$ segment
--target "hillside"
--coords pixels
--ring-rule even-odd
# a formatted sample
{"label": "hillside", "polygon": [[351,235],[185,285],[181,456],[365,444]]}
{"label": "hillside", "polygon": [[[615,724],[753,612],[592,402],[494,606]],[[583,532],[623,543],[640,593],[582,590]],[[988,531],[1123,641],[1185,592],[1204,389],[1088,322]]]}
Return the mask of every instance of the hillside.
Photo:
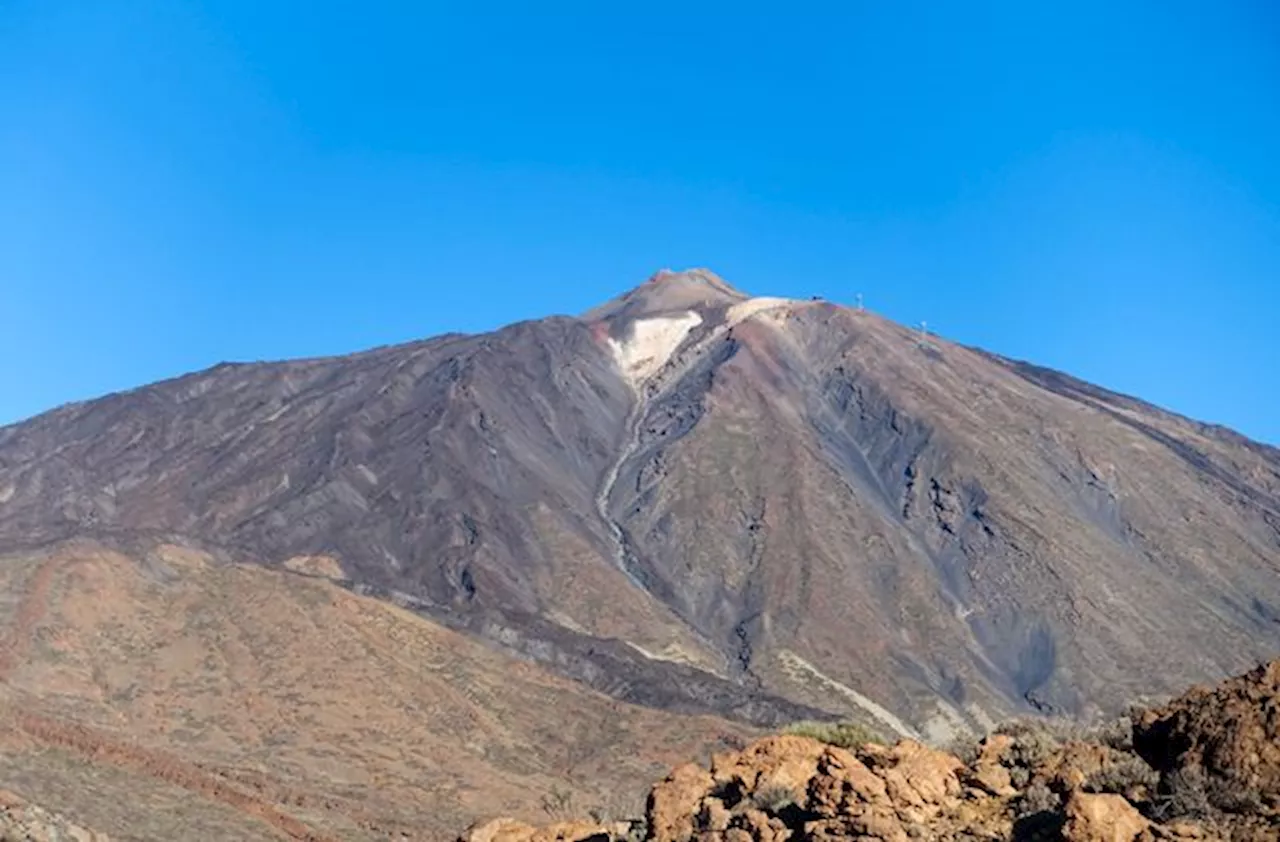
{"label": "hillside", "polygon": [[222,839],[380,840],[388,838],[437,839],[493,809],[544,819],[542,800],[562,791],[584,809],[635,810],[642,800],[644,781],[688,753],[734,745],[751,731],[723,721],[628,706],[500,654],[391,604],[352,594],[329,579],[324,564],[298,565],[299,573],[231,564],[187,547],[164,543],[132,558],[82,539],[44,552],[4,558],[0,706],[4,736],[0,776],[7,788],[119,840]]}
{"label": "hillside", "polygon": [[[54,411],[0,430],[0,549],[13,595],[37,560],[89,551],[103,570],[92,604],[45,614],[46,635],[67,645],[9,649],[6,691],[65,721],[118,729],[151,749],[283,780],[324,768],[287,741],[357,750],[367,771],[340,784],[322,774],[301,789],[340,806],[392,781],[366,813],[379,821],[418,822],[421,795],[474,789],[477,798],[533,808],[549,786],[574,779],[557,765],[567,709],[604,718],[592,747],[652,734],[668,748],[806,718],[855,717],[885,734],[942,742],[1020,713],[1085,717],[1236,672],[1280,651],[1280,451],[1054,372],[908,330],[877,315],[826,302],[749,297],[704,270],[665,273],[579,317],[554,316],[481,335],[451,335],[337,358],[227,365]],[[510,709],[528,713],[497,740],[514,748],[500,758],[476,756],[453,724]],[[26,779],[29,786],[76,786],[52,765],[37,773],[8,756],[0,785]],[[215,630],[193,630],[187,649],[152,663],[194,607],[204,605]],[[526,687],[501,698],[474,695],[500,675],[536,683],[543,701],[525,710]],[[348,718],[376,703],[384,718],[364,748]],[[299,821],[352,828],[342,807],[302,810]],[[161,546],[185,547],[201,564],[153,567]],[[601,780],[641,783],[646,769],[623,765]],[[413,672],[445,651],[452,665],[448,676]],[[312,719],[284,716],[280,701],[328,710]],[[402,636],[436,642],[400,654]],[[375,634],[354,618],[386,615]],[[20,603],[12,622],[30,628]]]}

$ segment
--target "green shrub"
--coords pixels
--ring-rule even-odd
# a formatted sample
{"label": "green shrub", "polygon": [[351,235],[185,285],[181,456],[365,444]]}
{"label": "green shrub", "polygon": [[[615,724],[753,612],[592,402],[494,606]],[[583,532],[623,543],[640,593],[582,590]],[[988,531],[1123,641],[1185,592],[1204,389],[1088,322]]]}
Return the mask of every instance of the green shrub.
{"label": "green shrub", "polygon": [[804,721],[791,724],[784,729],[785,734],[811,738],[835,746],[848,749],[858,748],[867,743],[883,744],[884,740],[879,734],[861,724],[850,722],[827,722]]}

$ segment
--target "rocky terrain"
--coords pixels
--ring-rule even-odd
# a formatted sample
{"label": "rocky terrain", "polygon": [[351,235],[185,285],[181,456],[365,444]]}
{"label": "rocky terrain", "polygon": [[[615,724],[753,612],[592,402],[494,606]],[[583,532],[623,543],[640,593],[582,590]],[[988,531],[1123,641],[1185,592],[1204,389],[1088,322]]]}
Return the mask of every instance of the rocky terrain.
{"label": "rocky terrain", "polygon": [[833,302],[746,296],[706,270],[661,273],[595,310],[332,358],[231,364],[55,410],[0,431],[0,715],[5,723],[0,784],[120,839],[435,838],[495,809],[529,821],[562,796],[602,810],[640,796],[644,782],[681,757],[719,749],[802,720],[853,720],[886,737],[942,746],[1021,715],[1090,719],[1119,712],[1129,700],[1223,678],[1280,652],[1280,451],[1061,374],[949,342]]}
{"label": "rocky terrain", "polygon": [[1131,720],[1091,731],[1050,721],[1023,721],[1004,726],[964,752],[964,758],[905,739],[890,747],[872,743],[832,744],[804,736],[771,736],[738,751],[714,755],[707,767],[692,762],[678,767],[651,789],[643,821],[606,823],[569,819],[538,827],[508,818],[484,820],[465,832],[459,842],[609,842],[613,840],[664,842],[768,842],[862,839],[901,842],[909,840],[1062,840],[1066,842],[1154,842],[1158,840],[1251,840],[1271,842],[1280,838],[1280,660],[1214,688],[1199,688],[1167,705],[1133,712]]}

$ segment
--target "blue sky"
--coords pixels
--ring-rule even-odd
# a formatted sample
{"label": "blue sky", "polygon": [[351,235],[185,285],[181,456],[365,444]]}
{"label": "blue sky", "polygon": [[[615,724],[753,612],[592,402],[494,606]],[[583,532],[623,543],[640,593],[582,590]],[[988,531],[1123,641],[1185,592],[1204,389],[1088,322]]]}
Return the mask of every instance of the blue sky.
{"label": "blue sky", "polygon": [[454,330],[475,331],[550,313],[577,313],[667,267],[707,266],[751,293],[854,299],[905,323],[925,319],[944,336],[1054,367],[1280,444],[1280,7],[1272,2],[1062,2],[703,4],[536,4],[129,0],[0,0],[0,422],[224,361],[340,353]]}

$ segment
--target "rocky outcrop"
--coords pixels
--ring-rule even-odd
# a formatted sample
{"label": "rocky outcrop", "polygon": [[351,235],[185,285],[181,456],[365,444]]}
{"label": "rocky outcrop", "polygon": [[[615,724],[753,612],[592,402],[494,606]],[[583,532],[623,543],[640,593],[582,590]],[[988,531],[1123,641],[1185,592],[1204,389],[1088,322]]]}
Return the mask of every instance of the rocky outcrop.
{"label": "rocky outcrop", "polygon": [[1260,798],[1280,802],[1280,659],[1213,687],[1197,687],[1168,705],[1142,712],[1135,719],[1134,741],[1136,750],[1155,768],[1165,774],[1196,769],[1218,785],[1255,794]]}
{"label": "rocky outcrop", "polygon": [[[464,835],[461,842],[603,842],[644,839],[653,842],[830,842],[853,839],[905,842],[912,840],[1055,840],[1079,842],[1279,842],[1280,816],[1274,782],[1280,700],[1279,661],[1211,689],[1199,688],[1167,706],[1135,716],[1132,736],[1114,728],[1089,733],[1043,721],[1014,723],[982,740],[966,761],[908,738],[890,747],[871,743],[845,748],[794,735],[766,737],[740,751],[714,755],[707,767],[689,763],[676,768],[650,791],[646,821],[625,825],[560,824],[541,829],[506,820],[480,826]],[[1187,782],[1200,779],[1229,781],[1258,793],[1256,800],[1225,807]],[[1132,751],[1130,736],[1145,756],[1160,765],[1154,770]]]}
{"label": "rocky outcrop", "polygon": [[1124,797],[1113,794],[1087,794],[1077,791],[1072,793],[1065,806],[1066,823],[1063,829],[1063,837],[1071,842],[1134,842],[1144,837],[1149,838],[1148,830],[1150,823]]}

